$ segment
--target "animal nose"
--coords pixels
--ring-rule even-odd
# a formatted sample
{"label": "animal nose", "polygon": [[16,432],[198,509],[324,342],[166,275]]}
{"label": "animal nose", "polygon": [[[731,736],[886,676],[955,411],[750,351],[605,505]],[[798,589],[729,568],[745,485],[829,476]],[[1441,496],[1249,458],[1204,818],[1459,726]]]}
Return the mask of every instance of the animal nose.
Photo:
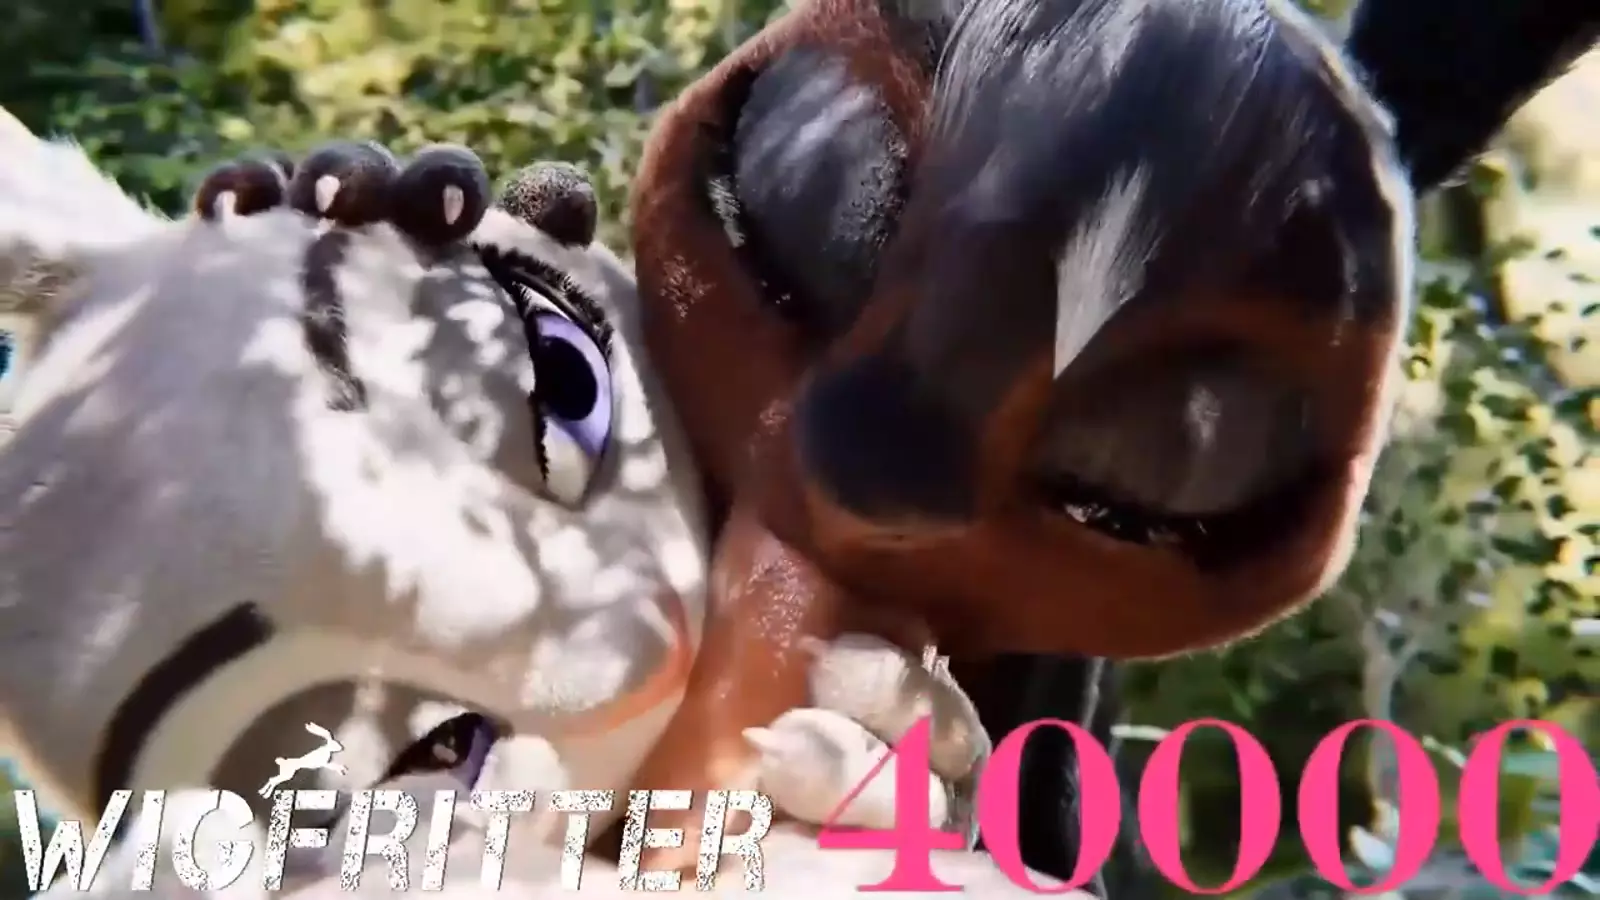
{"label": "animal nose", "polygon": [[898,519],[963,519],[974,511],[973,475],[976,459],[976,428],[938,398],[910,367],[886,354],[856,358],[840,368],[818,374],[797,400],[794,416],[798,456],[804,471],[831,500],[860,518],[879,521]]}

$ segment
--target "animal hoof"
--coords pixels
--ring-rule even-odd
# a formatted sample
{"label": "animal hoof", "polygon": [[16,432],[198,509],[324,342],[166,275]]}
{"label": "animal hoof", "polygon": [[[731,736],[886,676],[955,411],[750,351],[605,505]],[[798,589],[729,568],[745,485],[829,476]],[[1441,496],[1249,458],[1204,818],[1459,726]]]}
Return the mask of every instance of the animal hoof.
{"label": "animal hoof", "polygon": [[289,184],[289,205],[303,213],[353,227],[371,224],[387,217],[391,208],[391,196],[399,168],[392,154],[386,149],[374,143],[337,142],[317,149],[300,164]]}
{"label": "animal hoof", "polygon": [[203,220],[212,221],[231,215],[248,216],[282,205],[287,197],[287,173],[276,160],[242,159],[224,164],[211,170],[203,179],[193,198],[192,208]]}
{"label": "animal hoof", "polygon": [[489,177],[479,157],[469,149],[455,145],[434,145],[419,152],[400,173],[394,185],[390,221],[403,232],[425,245],[436,247],[462,240],[476,228],[488,208],[491,188]]}
{"label": "animal hoof", "polygon": [[584,170],[571,164],[555,162],[540,162],[517,171],[501,195],[497,205],[504,211],[539,229],[560,243],[571,246],[586,246],[593,241],[597,223],[597,205],[593,185]]}

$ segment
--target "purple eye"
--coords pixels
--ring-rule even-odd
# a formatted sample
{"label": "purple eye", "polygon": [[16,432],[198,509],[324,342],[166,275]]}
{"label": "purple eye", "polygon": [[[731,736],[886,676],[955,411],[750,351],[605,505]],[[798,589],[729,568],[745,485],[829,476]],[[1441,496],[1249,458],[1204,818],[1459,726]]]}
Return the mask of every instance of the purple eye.
{"label": "purple eye", "polygon": [[604,354],[585,330],[561,315],[540,310],[532,315],[538,338],[532,352],[535,375],[534,398],[542,424],[542,448],[546,464],[546,485],[551,494],[564,503],[575,504],[581,499],[608,442],[612,428],[613,398],[610,370]]}
{"label": "purple eye", "polygon": [[463,713],[441,723],[408,747],[393,761],[380,781],[388,781],[407,774],[441,771],[452,771],[469,788],[475,784],[482,772],[490,750],[495,742],[506,735],[506,729],[479,713]]}

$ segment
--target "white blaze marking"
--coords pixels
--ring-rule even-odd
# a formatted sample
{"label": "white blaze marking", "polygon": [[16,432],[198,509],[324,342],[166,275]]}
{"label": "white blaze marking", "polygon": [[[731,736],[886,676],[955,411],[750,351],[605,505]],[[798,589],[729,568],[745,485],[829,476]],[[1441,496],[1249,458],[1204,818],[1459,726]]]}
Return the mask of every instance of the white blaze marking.
{"label": "white blaze marking", "polygon": [[1113,184],[1096,209],[1069,238],[1057,263],[1057,305],[1053,375],[1059,375],[1114,313],[1138,291],[1143,277],[1143,267],[1154,250],[1155,236],[1142,226],[1139,213],[1148,178],[1144,171],[1139,170]]}

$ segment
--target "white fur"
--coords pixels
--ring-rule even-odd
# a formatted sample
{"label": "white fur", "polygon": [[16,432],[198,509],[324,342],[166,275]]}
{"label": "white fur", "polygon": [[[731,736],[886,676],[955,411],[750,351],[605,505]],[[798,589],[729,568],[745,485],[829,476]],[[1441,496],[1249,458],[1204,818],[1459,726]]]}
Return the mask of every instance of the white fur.
{"label": "white fur", "polygon": [[[950,738],[978,727],[967,719],[970,704],[948,680],[898,677],[895,684],[920,684],[914,695],[871,688],[881,674],[919,668],[906,653],[866,635],[849,635],[818,649],[826,692],[814,698],[817,707],[789,711],[765,729],[751,729],[750,738],[761,749],[761,785],[781,811],[809,825],[822,824],[887,753],[886,743],[843,711],[848,710],[879,727],[909,726],[913,713],[934,715],[932,758],[951,759],[969,742]],[[457,803],[443,893],[475,899],[494,895],[544,896],[560,878],[560,855],[553,843],[565,830],[565,817],[548,812],[547,800],[536,800],[533,813],[512,816],[503,889],[491,893],[477,885],[488,817]],[[767,859],[767,894],[812,896],[825,887],[842,890],[883,878],[890,860],[876,853],[818,854],[814,837],[792,825],[779,825],[762,844]],[[570,785],[553,745],[532,736],[498,743],[478,789],[559,789]],[[347,817],[340,817],[329,829],[329,847],[289,851],[284,887],[297,898],[329,898],[340,868]],[[126,891],[141,840],[114,846],[95,883],[97,896],[126,900],[192,895],[179,885],[170,865],[170,839],[161,848],[153,893]],[[833,825],[889,829],[895,825],[895,767],[883,766]],[[942,876],[993,896],[1028,896],[1027,892],[1004,881],[984,857],[940,852],[936,869]],[[439,790],[466,790],[450,773],[410,774],[372,786],[378,790],[401,790],[423,801]],[[420,890],[433,808],[420,801],[418,823],[407,841],[410,890]],[[954,806],[946,772],[929,778],[930,824],[943,827],[971,813]],[[360,890],[363,895],[387,891],[388,862],[372,854],[363,865]],[[219,821],[201,833],[196,850],[210,849],[216,840],[265,840],[260,826],[232,834]],[[616,872],[596,857],[585,865],[584,892],[605,891],[616,883]],[[254,899],[260,892],[259,856],[237,883],[219,896]],[[718,892],[742,892],[738,863],[725,859]],[[200,792],[176,792],[168,803],[169,813],[202,801]],[[374,811],[369,834],[389,834],[394,827],[393,815]],[[72,893],[64,883],[44,896]],[[840,690],[848,683],[861,683],[867,691]],[[132,835],[139,836],[144,824],[137,820]],[[1051,879],[1035,875],[1038,884],[1052,884]],[[975,780],[975,765],[962,780]]]}
{"label": "white fur", "polygon": [[1082,227],[1070,237],[1057,262],[1057,306],[1052,374],[1059,375],[1078,355],[1114,314],[1139,291],[1144,267],[1154,251],[1155,237],[1142,229],[1141,204],[1148,176],[1138,169],[1114,184]]}
{"label": "white fur", "polygon": [[[803,820],[824,823],[838,810],[833,825],[888,830],[895,828],[898,806],[896,764],[874,768],[888,754],[888,745],[849,718],[830,710],[803,708],[786,712],[766,728],[748,729],[745,735],[761,754],[760,788],[772,797],[774,804]],[[928,778],[929,824],[940,828],[948,821],[948,799],[941,778]],[[857,785],[865,786],[847,805],[841,805]]]}
{"label": "white fur", "polygon": [[[340,271],[354,364],[368,384],[372,407],[359,415],[327,410],[326,385],[295,326],[301,300],[294,279],[316,226],[285,211],[210,225],[160,220],[126,198],[70,144],[43,144],[13,129],[0,138],[0,173],[18,184],[53,176],[53,194],[10,194],[0,226],[0,262],[60,277],[48,299],[29,281],[2,283],[39,334],[14,399],[18,432],[0,453],[0,705],[25,744],[25,770],[67,815],[94,815],[89,778],[106,726],[124,692],[186,637],[237,603],[259,603],[280,636],[195,685],[150,734],[130,788],[180,789],[209,782],[249,797],[275,756],[303,752],[301,728],[248,734],[261,717],[298,717],[272,707],[317,685],[349,685],[318,701],[343,711],[334,726],[352,782],[369,785],[399,746],[466,706],[489,710],[511,721],[520,735],[496,746],[479,786],[621,788],[675,707],[681,685],[647,709],[601,730],[566,727],[634,692],[672,642],[663,592],[681,598],[692,653],[704,621],[705,547],[695,477],[660,390],[630,356],[642,344],[632,280],[605,248],[575,251],[493,213],[474,237],[541,255],[612,304],[618,330],[614,445],[584,506],[575,510],[540,498],[514,452],[525,380],[514,322],[492,314],[493,285],[470,255],[423,268],[392,232],[378,227],[357,240]],[[855,637],[820,652],[817,707],[786,716],[770,732],[782,738],[807,721],[824,740],[785,754],[781,804],[804,821],[825,815],[885,746],[922,713],[935,715],[933,818],[945,819],[944,778],[972,780],[987,749],[971,706],[947,680],[919,680],[915,663],[890,646]],[[508,860],[508,890],[526,893],[555,877],[559,834],[547,815],[514,824],[513,843],[545,845]],[[307,897],[331,889],[337,858],[315,853],[290,860]],[[101,896],[122,897],[137,849],[118,845],[99,882]],[[450,851],[457,872],[481,857],[482,833],[469,824]],[[216,780],[219,760],[244,755],[251,776],[237,783]],[[425,353],[429,339],[452,331],[472,333],[441,356]],[[815,853],[779,829],[786,859],[796,864]],[[103,230],[77,233],[66,222],[100,211]],[[443,775],[381,784],[427,793]],[[227,896],[256,897],[256,867]],[[152,895],[187,894],[166,870]],[[374,858],[361,889],[388,890]],[[173,794],[179,807],[205,802],[206,788]],[[494,439],[466,440],[467,424],[489,429]],[[425,389],[448,382],[438,409]],[[978,875],[999,887],[998,873],[985,865]]]}
{"label": "white fur", "polygon": [[46,257],[57,259],[76,258],[95,248],[114,247],[155,233],[166,220],[126,195],[115,182],[100,172],[73,141],[41,141],[11,115],[0,107],[0,173],[0,249],[25,241]]}
{"label": "white fur", "polygon": [[811,673],[810,686],[813,702],[854,720],[885,740],[896,741],[922,717],[932,718],[930,766],[935,773],[947,779],[965,779],[986,760],[992,748],[975,708],[947,675],[904,653],[882,638],[864,634],[848,634],[831,643],[811,645],[817,659]]}
{"label": "white fur", "polygon": [[[694,651],[704,619],[705,532],[694,474],[659,393],[633,364],[626,323],[611,362],[616,398],[612,444],[581,507],[545,500],[533,460],[525,389],[531,375],[520,321],[503,313],[474,322],[460,313],[504,299],[470,251],[424,266],[386,226],[358,235],[338,272],[354,368],[367,384],[371,407],[357,414],[329,410],[328,384],[304,344],[298,277],[317,224],[289,210],[215,223],[162,221],[123,196],[72,145],[29,141],[11,128],[0,147],[4,185],[50,182],[50,193],[15,193],[0,202],[5,258],[62,273],[61,297],[36,317],[39,335],[13,398],[15,429],[0,458],[0,708],[28,744],[30,770],[68,813],[94,806],[89,778],[106,729],[125,692],[187,637],[238,604],[256,603],[278,629],[277,639],[217,671],[183,696],[150,735],[130,789],[204,783],[228,757],[241,795],[269,775],[272,757],[300,754],[298,721],[279,735],[244,734],[278,705],[319,685],[348,685],[299,712],[339,733],[353,778],[374,775],[416,732],[411,711],[441,701],[492,711],[525,732],[548,735],[582,787],[622,788],[676,707],[687,668],[672,661]],[[607,250],[567,251],[527,227],[495,237],[553,254],[605,302],[633,292],[632,280]],[[665,688],[642,704],[632,699],[665,677]]]}

